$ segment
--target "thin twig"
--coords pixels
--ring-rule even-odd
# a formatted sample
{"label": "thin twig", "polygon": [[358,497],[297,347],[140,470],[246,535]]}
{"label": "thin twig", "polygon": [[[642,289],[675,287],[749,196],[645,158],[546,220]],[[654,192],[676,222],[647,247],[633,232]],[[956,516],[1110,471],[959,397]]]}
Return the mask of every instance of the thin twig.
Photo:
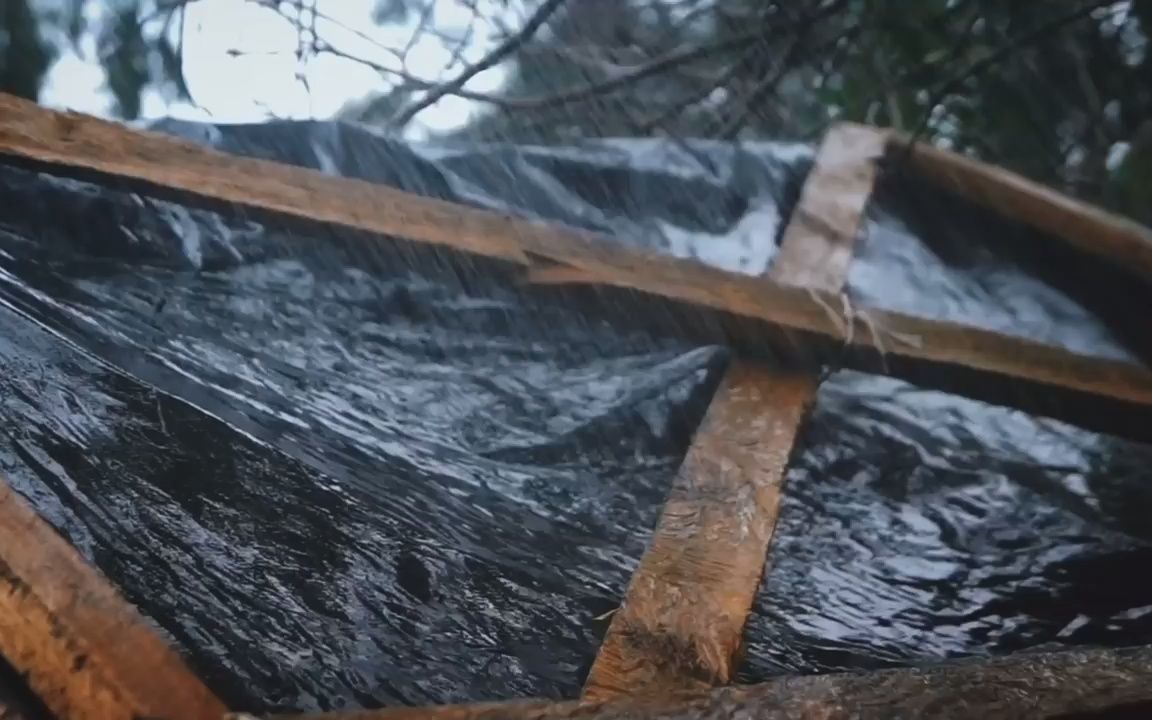
{"label": "thin twig", "polygon": [[422,37],[433,20],[433,15],[435,11],[435,0],[428,0],[422,9],[421,14],[416,26],[413,31],[400,55],[401,64],[407,71],[408,65],[407,60],[412,50]]}
{"label": "thin twig", "polygon": [[652,117],[642,120],[638,130],[645,135],[649,134],[654,130],[680,115],[690,107],[703,101],[718,89],[725,88],[728,84],[744,67],[744,60],[742,56],[737,62],[732,62],[720,75],[709,81],[702,82],[699,88],[665,107]]}
{"label": "thin twig", "polygon": [[395,121],[396,127],[404,127],[419,113],[434,104],[445,96],[457,93],[475,76],[496,65],[515,52],[530,39],[567,0],[545,0],[528,19],[517,33],[508,38],[476,63],[467,68],[453,80],[431,90],[419,101],[399,113]]}
{"label": "thin twig", "polygon": [[399,51],[389,47],[367,33],[351,26],[324,12],[314,6],[313,11],[318,19],[349,33],[355,36],[378,49],[388,53],[402,63],[404,59]]}
{"label": "thin twig", "polygon": [[757,30],[722,42],[692,47],[663,56],[616,76],[603,80],[586,83],[551,95],[517,99],[514,106],[526,109],[537,109],[567,105],[598,95],[610,93],[645,79],[685,64],[706,58],[717,53],[749,45],[760,39],[763,34],[762,30]]}
{"label": "thin twig", "polygon": [[[476,24],[479,20],[479,10],[473,5],[470,9],[472,14],[466,31],[454,40],[453,46],[450,52],[451,56],[450,60],[444,65],[442,72],[446,72],[457,64],[464,64],[463,54],[467,46],[472,40],[475,34],[475,28]],[[447,45],[447,44],[453,40],[441,34],[436,30],[431,31]]]}
{"label": "thin twig", "polygon": [[[394,76],[412,89],[429,91],[438,86],[438,83],[412,74],[404,70],[387,66],[380,63],[337,48],[325,41],[321,41],[317,47],[317,54],[327,54],[346,59],[363,65],[381,74]],[[453,96],[484,103],[507,109],[515,109],[517,100],[486,93],[460,89],[453,92]]]}
{"label": "thin twig", "polygon": [[799,54],[804,33],[797,35],[777,67],[772,72],[761,79],[744,99],[742,108],[721,127],[716,135],[719,139],[730,140],[737,136],[747,122],[748,118],[776,87],[785,74],[793,67],[793,62]]}
{"label": "thin twig", "polygon": [[[668,71],[689,63],[705,59],[716,54],[751,44],[762,37],[762,29],[713,44],[697,46],[669,54],[610,78],[586,83],[553,94],[524,97],[508,97],[456,88],[446,94],[511,110],[534,111],[559,108],[600,95],[606,95],[648,78]],[[392,68],[338,49],[325,42],[317,50],[361,63],[379,72],[397,77],[417,89],[430,90],[444,87],[396,68]]]}

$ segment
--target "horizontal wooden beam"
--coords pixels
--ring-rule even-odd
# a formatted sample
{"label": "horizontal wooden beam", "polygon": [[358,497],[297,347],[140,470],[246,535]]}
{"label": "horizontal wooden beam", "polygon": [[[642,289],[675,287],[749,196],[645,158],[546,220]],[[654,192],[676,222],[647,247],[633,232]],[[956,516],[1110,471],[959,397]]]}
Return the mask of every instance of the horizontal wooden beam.
{"label": "horizontal wooden beam", "polygon": [[1116,650],[1083,650],[948,663],[933,666],[866,673],[781,677],[763,684],[660,697],[646,696],[601,703],[523,701],[462,706],[408,708],[282,717],[278,720],[708,720],[890,720],[895,717],[922,720],[969,720],[976,718],[1047,720],[1100,717],[1108,710],[1126,710],[1124,717],[1152,717],[1152,646]]}
{"label": "horizontal wooden beam", "polygon": [[321,222],[397,237],[436,248],[491,258],[525,269],[528,280],[614,288],[673,304],[676,314],[697,313],[678,327],[701,342],[722,342],[749,356],[779,359],[781,353],[799,347],[801,357],[820,352],[819,362],[837,362],[841,342],[853,351],[842,357],[850,367],[888,372],[924,385],[1071,421],[1090,428],[1147,439],[1152,436],[1148,413],[1152,405],[1152,371],[1130,363],[1098,359],[996,332],[876,309],[847,307],[835,293],[790,287],[709,267],[691,261],[625,247],[588,233],[431,199],[374,184],[256,159],[229,155],[155,133],[142,132],[91,117],[47,110],[23,100],[0,94],[0,155],[9,163],[66,176],[92,180],[228,212],[239,206],[252,213],[305,222]]}
{"label": "horizontal wooden beam", "polygon": [[25,677],[34,693],[59,720],[218,720],[226,709],[133,607],[0,478],[0,654]]}
{"label": "horizontal wooden beam", "polygon": [[1152,279],[1152,229],[1130,219],[1088,204],[1008,170],[921,142],[909,145],[909,137],[903,134],[894,133],[889,136],[894,169],[900,170],[907,166],[913,173],[930,179],[943,188],[996,211],[1005,217],[1017,220],[1065,241],[1086,252],[1102,256],[1127,269]]}

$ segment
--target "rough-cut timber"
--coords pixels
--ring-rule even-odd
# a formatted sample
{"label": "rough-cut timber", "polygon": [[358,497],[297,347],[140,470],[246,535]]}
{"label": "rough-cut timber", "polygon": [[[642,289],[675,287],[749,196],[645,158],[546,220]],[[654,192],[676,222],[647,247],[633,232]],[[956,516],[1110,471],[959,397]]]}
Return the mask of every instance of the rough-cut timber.
{"label": "rough-cut timber", "polygon": [[[622,694],[659,693],[731,683],[738,662],[745,623],[760,584],[774,532],[787,465],[799,430],[816,395],[817,377],[811,372],[794,372],[738,362],[728,370],[676,478],[651,543],[612,622],[585,685],[584,698],[602,701]],[[874,181],[876,161],[885,147],[875,134],[850,124],[834,127],[825,137],[769,273],[778,280],[838,293],[845,283],[859,226]]]}
{"label": "rough-cut timber", "polygon": [[1066,720],[1109,717],[1102,711],[1120,709],[1129,713],[1118,717],[1152,717],[1152,647],[1115,650],[1089,650],[1013,656],[991,660],[957,662],[929,667],[864,673],[780,678],[762,684],[675,695],[627,698],[605,703],[547,703],[532,701],[429,708],[412,708],[296,716],[292,720],[621,720],[923,720]]}
{"label": "rough-cut timber", "polygon": [[782,238],[780,249],[772,263],[769,275],[780,282],[801,287],[813,287],[838,293],[845,283],[862,217],[873,190],[878,161],[885,153],[887,134],[872,128],[848,123],[834,126],[825,137]]}
{"label": "rough-cut timber", "polygon": [[1132,220],[1094,207],[1002,168],[994,167],[964,156],[923,143],[915,143],[909,150],[908,137],[893,133],[890,137],[892,161],[898,171],[906,164],[915,174],[930,178],[942,187],[1068,242],[1084,251],[1102,256],[1152,279],[1152,230]]}
{"label": "rough-cut timber", "polygon": [[774,531],[783,479],[796,434],[812,398],[812,384],[754,365],[737,362],[728,371],[680,469],[651,542],[631,582],[624,603],[616,613],[586,683],[584,697],[597,701],[628,693],[655,693],[707,687],[732,681],[746,618],[761,579],[767,549]]}
{"label": "rough-cut timber", "polygon": [[[141,132],[86,116],[54,112],[10,96],[0,95],[0,156],[10,163],[66,176],[110,182],[117,187],[230,212],[238,206],[256,216],[326,223],[399,237],[427,246],[498,259],[527,269],[529,278],[620,289],[673,305],[676,313],[699,315],[680,329],[701,341],[727,343],[746,355],[774,358],[801,345],[805,354],[822,353],[815,362],[840,360],[839,344],[848,338],[857,352],[842,357],[849,367],[890,372],[920,384],[1071,421],[1095,429],[1148,439],[1152,430],[1152,371],[1128,363],[1100,360],[1002,334],[870,308],[844,322],[841,298],[831,293],[801,289],[703,266],[694,262],[606,243],[595,235],[448,203],[364,182],[255,159],[232,156],[158,134]],[[1001,385],[1006,378],[1019,393],[1005,394]],[[887,356],[885,366],[875,362],[880,350]],[[541,263],[545,266],[533,277],[531,268]]]}
{"label": "rough-cut timber", "polygon": [[226,709],[201,683],[142,617],[0,478],[0,653],[22,674],[41,701],[61,720],[217,720]]}

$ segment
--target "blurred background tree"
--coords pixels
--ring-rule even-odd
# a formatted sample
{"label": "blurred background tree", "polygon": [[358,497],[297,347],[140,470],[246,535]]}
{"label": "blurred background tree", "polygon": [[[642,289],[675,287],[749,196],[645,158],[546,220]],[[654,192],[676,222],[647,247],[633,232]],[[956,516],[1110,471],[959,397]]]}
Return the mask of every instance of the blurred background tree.
{"label": "blurred background tree", "polygon": [[[344,0],[246,0],[275,12],[297,32],[293,51],[302,64],[332,54],[364,63],[381,74],[377,92],[349,99],[338,117],[404,132],[456,99],[474,108],[469,121],[445,134],[460,140],[562,143],[588,137],[641,136],[727,140],[816,139],[832,120],[846,119],[899,128],[923,139],[1001,164],[1152,223],[1148,178],[1152,178],[1152,0],[1037,2],[1033,0],[464,0],[382,0],[376,3],[373,23],[405,28],[412,37],[369,58],[322,31],[325,14]],[[159,88],[168,99],[189,99],[183,46],[196,40],[184,27],[185,11],[207,0],[0,0],[0,89],[35,99],[60,53],[87,46],[103,69],[114,116],[132,120],[142,115],[141,93]],[[436,36],[452,61],[429,68],[410,62],[409,51],[425,36]],[[467,26],[441,24],[447,5],[471,18]],[[351,29],[367,38],[369,28]]]}

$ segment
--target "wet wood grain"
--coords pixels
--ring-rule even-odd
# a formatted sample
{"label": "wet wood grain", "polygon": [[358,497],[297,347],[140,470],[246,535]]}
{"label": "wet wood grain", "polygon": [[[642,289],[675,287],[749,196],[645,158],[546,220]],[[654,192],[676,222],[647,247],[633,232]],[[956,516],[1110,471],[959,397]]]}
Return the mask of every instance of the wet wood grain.
{"label": "wet wood grain", "polygon": [[1088,204],[1003,168],[988,165],[968,157],[923,143],[916,143],[909,152],[909,137],[896,133],[889,136],[893,170],[909,169],[917,175],[930,179],[943,188],[1063,240],[1087,252],[1107,258],[1122,267],[1152,278],[1152,229],[1130,219]]}
{"label": "wet wood grain", "polygon": [[[683,331],[701,342],[725,342],[749,357],[774,357],[801,344],[805,353],[826,353],[814,361],[827,363],[845,340],[856,353],[844,359],[848,366],[894,374],[915,382],[1108,431],[1140,437],[1152,434],[1143,414],[1152,406],[1152,371],[1127,362],[1099,359],[996,332],[871,308],[859,308],[846,320],[838,295],[734,274],[686,260],[625,247],[589,233],[422,197],[374,184],[256,159],[229,155],[163,135],[138,131],[91,117],[51,111],[10,96],[0,95],[0,156],[4,162],[65,176],[108,182],[117,187],[230,213],[240,208],[257,216],[272,215],[284,221],[321,222],[395,237],[466,256],[481,256],[523,268],[528,280],[622,291],[618,306],[630,292],[669,304],[674,312],[692,311],[701,316]],[[1004,394],[1001,380],[1024,392]],[[812,340],[832,340],[817,349]],[[963,382],[954,382],[958,371],[967,377]]]}
{"label": "wet wood grain", "polygon": [[88,566],[78,553],[0,479],[0,653],[21,673],[41,701],[59,720],[216,720],[226,710],[166,643],[102,576]]}
{"label": "wet wood grain", "polygon": [[[1127,718],[1152,717],[1152,647],[1115,650],[1086,650],[1024,655],[878,672],[778,678],[761,684],[668,695],[624,698],[602,703],[586,702],[547,703],[536,701],[425,708],[410,708],[300,716],[290,720],[748,720],[968,720],[985,718],[999,720],[1083,720],[1110,717]],[[1126,713],[1108,716],[1108,710]]]}
{"label": "wet wood grain", "polygon": [[861,222],[875,183],[878,162],[885,154],[887,134],[870,127],[845,123],[833,127],[823,140],[812,169],[801,191],[800,199],[784,232],[779,251],[771,265],[770,276],[781,282],[801,287],[814,287],[838,293],[845,283]]}
{"label": "wet wood grain", "polygon": [[614,617],[586,683],[584,697],[597,701],[627,693],[653,693],[707,687],[732,681],[745,623],[762,576],[766,553],[775,527],[783,479],[797,432],[812,399],[812,386],[805,377],[789,378],[766,368],[737,362],[727,373],[677,475],[652,540],[630,584],[624,603]]}
{"label": "wet wood grain", "polygon": [[[651,543],[632,580],[619,612],[615,616],[584,687],[585,699],[602,700],[625,694],[659,693],[731,683],[739,660],[744,628],[761,582],[778,515],[787,466],[802,424],[815,399],[818,383],[815,373],[782,370],[762,364],[737,362],[728,370],[677,475]],[[854,125],[835,126],[825,137],[768,274],[782,282],[839,293],[845,283],[859,229],[875,177],[875,161],[883,152],[883,142]]]}

